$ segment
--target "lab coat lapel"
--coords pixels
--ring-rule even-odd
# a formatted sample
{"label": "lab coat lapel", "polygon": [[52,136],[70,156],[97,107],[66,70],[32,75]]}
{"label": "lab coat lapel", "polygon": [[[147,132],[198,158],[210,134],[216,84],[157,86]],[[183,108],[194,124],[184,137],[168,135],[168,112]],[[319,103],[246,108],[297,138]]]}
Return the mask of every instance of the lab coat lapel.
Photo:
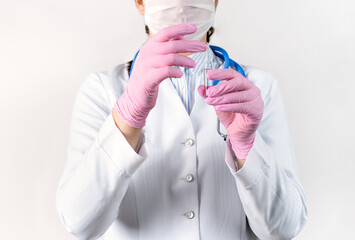
{"label": "lab coat lapel", "polygon": [[160,92],[159,101],[160,101],[159,105],[163,104],[164,102],[167,107],[168,105],[168,112],[169,117],[171,117],[177,120],[179,120],[179,122],[184,122],[189,121],[189,116],[181,99],[173,84],[170,79],[165,79],[160,85],[159,94]]}
{"label": "lab coat lapel", "polygon": [[169,142],[172,141],[176,141],[176,139],[181,143],[185,140],[184,136],[188,135],[192,137],[194,133],[190,118],[173,84],[170,79],[166,79],[162,81],[159,87],[159,91],[158,96],[155,107],[151,111],[148,116],[145,129],[143,129],[143,133],[147,132],[147,141],[158,145],[165,146],[176,144],[176,142]]}

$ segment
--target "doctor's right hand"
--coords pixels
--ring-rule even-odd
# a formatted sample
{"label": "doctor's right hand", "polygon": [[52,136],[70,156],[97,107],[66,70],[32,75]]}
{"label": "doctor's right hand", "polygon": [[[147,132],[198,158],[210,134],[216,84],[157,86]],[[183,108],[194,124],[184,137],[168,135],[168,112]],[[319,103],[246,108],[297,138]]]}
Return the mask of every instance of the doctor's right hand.
{"label": "doctor's right hand", "polygon": [[195,67],[196,63],[193,59],[178,53],[193,53],[206,51],[207,45],[203,42],[192,40],[185,40],[183,36],[196,32],[197,28],[196,25],[186,24],[182,24],[165,28],[150,38],[141,48],[135,62],[131,75],[124,92],[116,102],[115,108],[122,119],[129,125],[135,128],[141,128],[145,126],[146,119],[150,111],[155,105],[158,94],[159,84],[164,80],[168,78],[180,78],[183,74],[180,69],[173,66],[178,66],[191,68]]}

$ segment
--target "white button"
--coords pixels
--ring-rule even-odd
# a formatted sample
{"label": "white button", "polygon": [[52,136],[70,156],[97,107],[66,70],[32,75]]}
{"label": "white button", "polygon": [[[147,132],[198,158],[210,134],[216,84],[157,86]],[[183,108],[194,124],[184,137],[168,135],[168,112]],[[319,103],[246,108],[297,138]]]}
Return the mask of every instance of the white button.
{"label": "white button", "polygon": [[185,146],[189,147],[193,146],[194,142],[194,140],[189,138],[189,140],[188,138],[185,142]]}
{"label": "white button", "polygon": [[186,217],[190,219],[194,218],[195,214],[191,209],[190,211],[186,212],[185,215]]}
{"label": "white button", "polygon": [[192,182],[194,178],[195,177],[191,174],[188,174],[188,176],[187,174],[185,178],[187,182]]}

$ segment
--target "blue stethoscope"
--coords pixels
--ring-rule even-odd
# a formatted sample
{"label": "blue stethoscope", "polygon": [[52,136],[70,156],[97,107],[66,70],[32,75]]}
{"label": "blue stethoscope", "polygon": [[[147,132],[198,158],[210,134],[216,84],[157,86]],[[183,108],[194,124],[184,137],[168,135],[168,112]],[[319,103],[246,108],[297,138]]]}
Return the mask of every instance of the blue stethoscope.
{"label": "blue stethoscope", "polygon": [[[245,73],[241,66],[238,63],[231,59],[230,58],[227,52],[222,48],[217,46],[211,45],[209,45],[214,54],[222,60],[224,61],[224,69],[228,69],[231,66],[235,69],[242,75],[245,77],[246,77]],[[217,119],[217,132],[221,135],[226,142],[227,135],[222,133],[220,130],[220,122],[218,118]],[[131,75],[133,67],[139,51],[135,54],[130,70],[130,75]],[[214,86],[218,84],[220,82],[218,81],[213,81],[212,85]]]}

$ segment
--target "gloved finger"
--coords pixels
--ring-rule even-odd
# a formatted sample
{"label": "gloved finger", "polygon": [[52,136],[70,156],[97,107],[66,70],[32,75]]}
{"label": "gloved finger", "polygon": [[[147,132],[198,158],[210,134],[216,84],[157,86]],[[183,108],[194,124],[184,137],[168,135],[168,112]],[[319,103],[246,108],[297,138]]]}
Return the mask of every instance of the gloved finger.
{"label": "gloved finger", "polygon": [[[248,88],[243,86],[245,85],[238,83],[238,80],[231,80],[233,81],[225,82],[221,83],[215,86],[211,86],[209,91],[208,89],[207,92],[207,96],[212,97],[222,96],[227,94],[234,93],[243,92],[247,92],[245,97],[242,98],[249,98],[253,99],[261,95],[261,90],[256,86],[252,83],[252,87]],[[237,81],[237,84],[236,84],[232,82]],[[230,83],[229,85],[227,84]]]}
{"label": "gloved finger", "polygon": [[208,71],[207,73],[207,77],[211,80],[227,80],[225,81],[231,80],[235,78],[244,78],[239,72],[231,68],[227,69],[213,69]]}
{"label": "gloved finger", "polygon": [[206,103],[212,105],[216,106],[217,105],[235,103],[248,102],[253,100],[256,96],[257,95],[253,94],[253,90],[249,89],[250,90],[239,91],[235,92],[231,92],[226,94],[214,96],[213,97],[209,96],[206,99]]}
{"label": "gloved finger", "polygon": [[169,41],[180,40],[185,40],[185,37],[183,36],[179,36],[179,37],[172,39]]}
{"label": "gloved finger", "polygon": [[211,97],[219,95],[227,94],[228,93],[233,92],[250,89],[252,87],[249,83],[250,81],[244,78],[234,78],[234,79],[224,82],[223,82],[211,87],[207,92],[207,95]]}
{"label": "gloved finger", "polygon": [[178,66],[190,68],[194,68],[196,66],[196,62],[191,58],[187,56],[184,56],[180,54],[168,54],[166,55],[160,55],[153,58],[152,58],[150,62],[152,67],[157,67],[174,66]]}
{"label": "gloved finger", "polygon": [[219,111],[227,112],[231,112],[238,113],[248,114],[250,110],[255,104],[258,99],[253,99],[252,101],[239,103],[223,104],[215,106],[215,109]]}
{"label": "gloved finger", "polygon": [[168,66],[164,67],[158,68],[153,71],[153,74],[152,79],[156,79],[156,82],[152,83],[158,85],[164,80],[168,78],[181,78],[183,75],[182,71],[179,68],[171,66]]}
{"label": "gloved finger", "polygon": [[233,113],[228,112],[224,112],[216,110],[216,112],[217,116],[220,121],[225,127],[227,129],[229,125],[233,122],[235,118],[235,114]]}
{"label": "gloved finger", "polygon": [[205,86],[203,85],[199,85],[198,88],[198,92],[202,98],[206,99],[207,95],[206,97]]}
{"label": "gloved finger", "polygon": [[206,51],[207,47],[208,46],[204,43],[199,41],[193,40],[173,40],[175,41],[171,41],[163,43],[159,43],[159,46],[158,46],[153,50],[155,53],[163,55],[164,54],[177,53],[181,53],[194,52],[192,53],[198,52],[202,52]]}
{"label": "gloved finger", "polygon": [[178,24],[180,25],[171,26],[163,29],[154,35],[151,39],[158,42],[164,42],[168,41],[172,39],[179,38],[179,37],[194,33],[197,31],[197,26],[193,24]]}

